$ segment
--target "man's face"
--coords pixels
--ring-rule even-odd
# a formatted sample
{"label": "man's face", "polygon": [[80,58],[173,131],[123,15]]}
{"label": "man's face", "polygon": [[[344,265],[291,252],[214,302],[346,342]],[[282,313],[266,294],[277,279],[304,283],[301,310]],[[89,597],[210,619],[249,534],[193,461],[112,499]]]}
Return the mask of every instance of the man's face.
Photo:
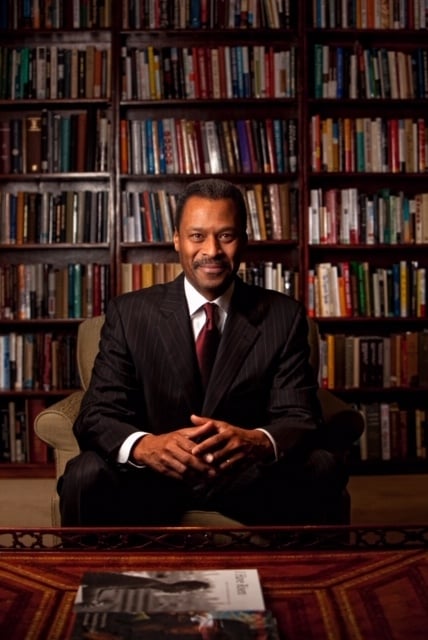
{"label": "man's face", "polygon": [[228,287],[238,269],[247,240],[246,232],[241,226],[233,201],[228,199],[212,200],[193,195],[185,205],[179,229],[174,232],[174,246],[179,255],[180,261],[187,279],[206,299],[213,300],[224,292]]}

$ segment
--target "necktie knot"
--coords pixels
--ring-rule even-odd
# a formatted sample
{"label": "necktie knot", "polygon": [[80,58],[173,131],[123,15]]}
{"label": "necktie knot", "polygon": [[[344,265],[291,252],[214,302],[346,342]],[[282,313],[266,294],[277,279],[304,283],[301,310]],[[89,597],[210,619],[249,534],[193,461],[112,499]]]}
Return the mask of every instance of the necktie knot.
{"label": "necktie knot", "polygon": [[217,326],[215,316],[217,304],[212,303],[207,303],[203,306],[206,316],[206,321],[199,334],[196,341],[196,349],[199,366],[204,387],[207,386],[211,371],[215,358],[220,336]]}

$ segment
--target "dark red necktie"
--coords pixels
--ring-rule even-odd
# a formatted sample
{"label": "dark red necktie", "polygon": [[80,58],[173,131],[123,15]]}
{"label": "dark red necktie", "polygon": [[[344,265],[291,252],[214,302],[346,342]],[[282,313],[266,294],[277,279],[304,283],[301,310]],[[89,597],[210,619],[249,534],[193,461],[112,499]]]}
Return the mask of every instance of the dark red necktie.
{"label": "dark red necktie", "polygon": [[208,383],[220,338],[220,334],[215,321],[216,304],[206,303],[203,308],[206,314],[206,321],[196,340],[196,350],[203,384],[205,388]]}

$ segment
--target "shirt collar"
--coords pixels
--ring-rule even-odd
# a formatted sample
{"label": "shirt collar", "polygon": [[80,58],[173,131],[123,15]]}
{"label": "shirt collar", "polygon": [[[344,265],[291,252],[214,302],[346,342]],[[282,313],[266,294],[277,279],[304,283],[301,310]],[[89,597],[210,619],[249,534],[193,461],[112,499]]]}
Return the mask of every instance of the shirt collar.
{"label": "shirt collar", "polygon": [[[189,281],[185,277],[184,284],[185,294],[189,310],[190,316],[193,316],[208,300],[198,292]],[[216,303],[227,315],[229,308],[231,299],[234,289],[235,284],[233,281],[229,288],[220,296],[210,302]]]}

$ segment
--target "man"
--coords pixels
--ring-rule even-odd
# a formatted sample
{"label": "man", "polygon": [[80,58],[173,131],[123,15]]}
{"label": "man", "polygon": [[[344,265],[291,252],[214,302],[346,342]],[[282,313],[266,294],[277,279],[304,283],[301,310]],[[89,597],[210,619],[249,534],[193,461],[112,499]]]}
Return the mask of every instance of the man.
{"label": "man", "polygon": [[[247,243],[245,202],[239,189],[227,182],[210,178],[189,184],[177,202],[174,241],[184,272],[175,281],[119,296],[110,302],[101,334],[100,349],[94,365],[91,381],[74,428],[82,453],[69,462],[59,485],[62,526],[136,526],[177,524],[188,509],[215,510],[248,525],[332,522],[346,481],[332,454],[322,448],[323,432],[316,395],[316,381],[308,360],[307,322],[302,304],[282,294],[243,283],[237,273]],[[195,344],[206,319],[204,303],[216,302],[212,326],[221,336],[209,380],[202,381]]]}

